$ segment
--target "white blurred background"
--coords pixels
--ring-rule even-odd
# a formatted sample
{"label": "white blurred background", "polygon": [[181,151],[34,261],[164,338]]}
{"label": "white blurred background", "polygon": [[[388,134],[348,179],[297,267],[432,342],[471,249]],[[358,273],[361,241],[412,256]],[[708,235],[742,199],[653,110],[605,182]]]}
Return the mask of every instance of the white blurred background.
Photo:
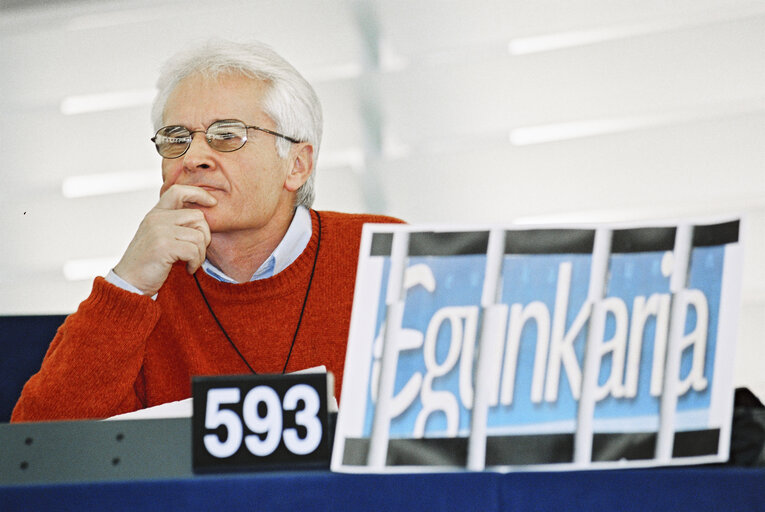
{"label": "white blurred background", "polygon": [[735,380],[765,397],[765,269],[761,264],[765,251],[765,1],[731,0],[282,0],[84,1],[0,0],[0,241],[4,256],[0,272],[0,315],[68,313],[89,293],[92,279],[116,263],[146,211],[157,201],[160,163],[150,140],[149,108],[160,63],[184,45],[211,37],[264,40],[290,61],[315,85],[325,110],[325,136],[317,171],[317,208],[390,214],[414,222],[556,222],[672,218],[692,215],[747,214],[743,310]]}

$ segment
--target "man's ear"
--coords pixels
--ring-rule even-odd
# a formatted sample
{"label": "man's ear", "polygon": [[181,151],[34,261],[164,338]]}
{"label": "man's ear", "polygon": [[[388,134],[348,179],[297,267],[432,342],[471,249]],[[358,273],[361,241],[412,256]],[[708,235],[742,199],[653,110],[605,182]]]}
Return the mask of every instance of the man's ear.
{"label": "man's ear", "polygon": [[286,178],[284,188],[291,192],[297,191],[308,179],[313,171],[314,163],[314,157],[313,146],[308,143],[300,143],[299,147],[293,149],[291,157],[292,163],[292,167]]}

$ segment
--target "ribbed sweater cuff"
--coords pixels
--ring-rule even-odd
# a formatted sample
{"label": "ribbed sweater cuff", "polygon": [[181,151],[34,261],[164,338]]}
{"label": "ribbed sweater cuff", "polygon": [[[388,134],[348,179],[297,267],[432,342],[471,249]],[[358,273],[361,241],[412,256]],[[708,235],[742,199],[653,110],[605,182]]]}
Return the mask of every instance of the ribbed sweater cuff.
{"label": "ribbed sweater cuff", "polygon": [[150,297],[141,295],[124,290],[108,282],[103,277],[96,277],[90,296],[79,305],[78,312],[91,317],[88,313],[97,313],[92,318],[98,318],[106,322],[117,322],[127,332],[148,332],[153,329],[160,316],[160,306]]}

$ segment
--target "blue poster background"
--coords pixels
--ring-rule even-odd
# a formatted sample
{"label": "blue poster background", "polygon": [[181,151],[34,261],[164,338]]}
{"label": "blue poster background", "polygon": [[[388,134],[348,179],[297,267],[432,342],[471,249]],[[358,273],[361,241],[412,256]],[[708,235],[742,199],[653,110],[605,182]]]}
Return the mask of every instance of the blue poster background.
{"label": "blue poster background", "polygon": [[[543,303],[553,318],[561,264],[571,265],[571,281],[565,318],[565,332],[569,328],[585,302],[588,290],[591,254],[553,254],[549,255],[506,255],[503,264],[501,302],[508,305],[517,304],[524,306],[534,301]],[[408,267],[425,263],[432,272],[436,285],[432,293],[419,285],[407,291],[402,327],[419,331],[424,336],[434,314],[442,308],[452,306],[480,306],[486,260],[485,255],[462,255],[458,256],[409,257]],[[529,320],[522,331],[512,404],[492,407],[489,412],[488,427],[500,432],[503,427],[536,426],[548,424],[566,425],[562,430],[573,431],[577,405],[566,371],[561,367],[556,401],[532,403],[531,386],[537,338],[537,323]],[[690,390],[678,399],[678,411],[701,411],[709,407],[715,350],[724,254],[724,246],[694,248],[691,257],[687,288],[702,290],[708,302],[709,322],[704,374],[710,385],[703,391]],[[623,299],[631,318],[635,297],[669,293],[669,278],[662,273],[661,266],[665,252],[611,254],[606,296]],[[649,318],[643,332],[637,396],[630,398],[607,397],[596,404],[595,419],[632,419],[658,416],[659,399],[649,394],[656,323],[655,318]],[[470,412],[459,398],[459,379],[462,366],[458,361],[447,374],[434,380],[432,389],[452,392],[459,404],[459,431],[464,436],[469,426]],[[399,352],[394,395],[417,373],[427,373],[421,348]],[[419,395],[403,413],[391,420],[391,437],[412,437],[415,421],[422,408]],[[389,257],[385,259],[380,289],[375,333],[379,337],[385,318],[385,295],[390,264]],[[435,358],[440,362],[445,361],[452,342],[450,322],[444,322],[438,332]],[[446,420],[443,412],[429,415],[425,436],[445,436]],[[574,350],[581,369],[587,328],[586,324],[574,341]],[[604,384],[611,373],[612,357],[607,353],[602,360],[598,383]],[[370,381],[365,416],[364,436],[370,434],[373,409]],[[692,350],[683,352],[680,379],[684,379],[691,370]],[[688,308],[685,333],[693,331],[697,320],[694,308]],[[613,316],[608,316],[604,339],[613,337],[615,326]]]}

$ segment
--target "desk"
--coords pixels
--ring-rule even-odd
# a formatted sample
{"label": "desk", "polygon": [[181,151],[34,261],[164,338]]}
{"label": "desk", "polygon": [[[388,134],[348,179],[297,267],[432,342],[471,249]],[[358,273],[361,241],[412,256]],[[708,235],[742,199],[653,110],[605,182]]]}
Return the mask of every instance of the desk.
{"label": "desk", "polygon": [[473,473],[469,472],[381,475],[340,474],[325,470],[286,472],[236,473],[221,475],[195,475],[191,469],[191,427],[189,418],[156,420],[60,422],[0,425],[0,508],[1,512],[61,510],[132,511],[136,510],[179,511],[209,510],[222,511],[382,511],[453,512],[476,511],[640,511],[765,511],[765,468],[752,469],[724,466],[561,472]]}
{"label": "desk", "polygon": [[0,487],[0,509],[7,511],[36,510],[122,510],[193,511],[197,510],[248,511],[432,511],[589,511],[645,512],[650,511],[765,511],[765,469],[698,467],[547,473],[464,473],[377,475],[334,474],[327,471],[199,476],[177,479],[47,485],[25,485]]}

